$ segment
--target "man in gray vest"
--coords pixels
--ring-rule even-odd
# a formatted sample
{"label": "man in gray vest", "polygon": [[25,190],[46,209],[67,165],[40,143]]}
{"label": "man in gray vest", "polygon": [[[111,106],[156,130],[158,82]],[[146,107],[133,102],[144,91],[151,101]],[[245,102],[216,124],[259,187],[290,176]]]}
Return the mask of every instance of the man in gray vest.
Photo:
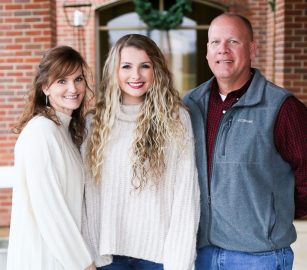
{"label": "man in gray vest", "polygon": [[214,77],[191,91],[183,98],[190,111],[196,144],[196,155],[201,193],[202,211],[198,239],[198,254],[196,262],[196,270],[213,270],[217,269],[234,270],[263,270],[292,269],[293,253],[289,245],[296,240],[296,233],[293,224],[293,218],[307,218],[307,107],[286,90],[271,83],[256,69],[251,67],[251,63],[256,55],[256,47],[250,22],[244,17],[234,14],[223,14],[213,19],[208,32],[207,59]]}

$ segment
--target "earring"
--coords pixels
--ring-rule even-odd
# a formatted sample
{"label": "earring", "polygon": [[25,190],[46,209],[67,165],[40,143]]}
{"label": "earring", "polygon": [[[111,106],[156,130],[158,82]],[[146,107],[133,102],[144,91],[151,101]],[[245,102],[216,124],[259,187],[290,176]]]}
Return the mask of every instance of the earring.
{"label": "earring", "polygon": [[48,95],[45,95],[45,101],[47,107],[48,105]]}

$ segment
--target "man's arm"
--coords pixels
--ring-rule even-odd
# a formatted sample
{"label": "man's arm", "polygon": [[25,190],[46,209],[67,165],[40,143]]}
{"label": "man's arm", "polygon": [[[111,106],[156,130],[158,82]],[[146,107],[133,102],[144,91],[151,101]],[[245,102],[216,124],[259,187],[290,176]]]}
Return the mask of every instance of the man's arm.
{"label": "man's arm", "polygon": [[274,132],[274,139],[276,147],[283,159],[287,161],[291,166],[294,172],[295,178],[295,217],[300,218],[307,219],[307,110],[306,106],[293,96],[287,98],[281,107],[276,122]]}

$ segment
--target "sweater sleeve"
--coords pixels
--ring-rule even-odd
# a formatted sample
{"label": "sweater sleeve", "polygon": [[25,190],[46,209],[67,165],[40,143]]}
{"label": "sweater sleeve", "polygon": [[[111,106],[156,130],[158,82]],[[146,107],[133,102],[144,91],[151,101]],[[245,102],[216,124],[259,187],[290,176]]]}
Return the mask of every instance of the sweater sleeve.
{"label": "sweater sleeve", "polygon": [[184,111],[181,115],[182,121],[187,131],[186,140],[182,151],[178,156],[176,174],[176,180],[174,188],[174,197],[172,207],[171,221],[164,248],[164,270],[190,270],[194,269],[194,263],[196,256],[196,240],[200,214],[200,195],[197,172],[194,153],[194,142],[190,118],[187,112]]}
{"label": "sweater sleeve", "polygon": [[100,257],[99,252],[100,234],[101,222],[101,214],[100,216],[101,208],[100,196],[101,183],[95,183],[93,178],[92,178],[87,164],[86,155],[86,149],[88,141],[90,134],[90,124],[92,119],[92,115],[88,115],[86,119],[86,125],[89,132],[81,147],[81,152],[82,158],[84,162],[85,172],[85,190],[83,203],[82,216],[82,234],[85,241],[90,251],[91,255],[94,259],[96,267],[100,267],[109,264],[112,262],[112,256],[105,255]]}
{"label": "sweater sleeve", "polygon": [[112,261],[112,256],[105,255],[99,256],[100,231],[101,224],[100,219],[100,191],[99,184],[95,184],[88,176],[85,185],[85,193],[83,206],[82,217],[82,234],[87,245],[95,262],[95,265],[98,267],[104,266],[110,264]]}
{"label": "sweater sleeve", "polygon": [[69,270],[83,270],[91,264],[92,260],[78,228],[67,206],[63,192],[63,182],[61,176],[60,170],[70,168],[63,168],[63,156],[61,146],[61,137],[57,133],[57,127],[51,124],[44,126],[32,126],[33,129],[29,130],[20,143],[21,149],[17,150],[17,154],[23,155],[25,164],[24,165],[26,184],[28,191],[34,218],[36,222],[40,233],[51,254],[62,264],[64,269]]}

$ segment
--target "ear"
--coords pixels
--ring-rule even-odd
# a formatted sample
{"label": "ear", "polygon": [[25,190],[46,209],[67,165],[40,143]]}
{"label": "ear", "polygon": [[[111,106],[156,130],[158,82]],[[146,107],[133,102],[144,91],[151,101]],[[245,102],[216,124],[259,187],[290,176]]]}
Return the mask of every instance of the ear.
{"label": "ear", "polygon": [[48,85],[43,85],[42,88],[42,90],[47,97],[49,94],[49,90],[47,86]]}
{"label": "ear", "polygon": [[250,57],[252,61],[255,59],[257,52],[257,45],[255,41],[251,41],[253,42],[250,42]]}

